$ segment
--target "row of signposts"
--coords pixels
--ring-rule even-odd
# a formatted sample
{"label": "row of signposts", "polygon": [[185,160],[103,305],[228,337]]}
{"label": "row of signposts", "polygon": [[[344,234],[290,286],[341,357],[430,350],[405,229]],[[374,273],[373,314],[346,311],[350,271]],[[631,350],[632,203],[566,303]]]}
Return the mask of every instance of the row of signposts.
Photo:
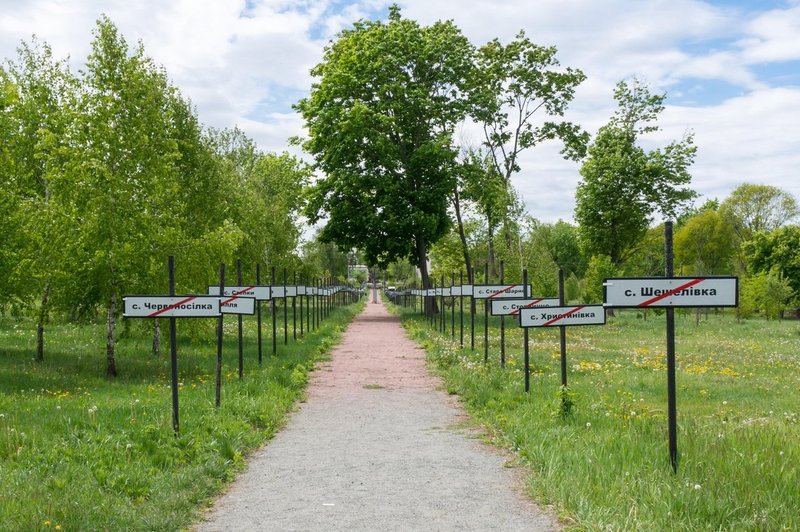
{"label": "row of signposts", "polygon": [[[300,335],[318,328],[321,322],[335,307],[356,302],[362,293],[347,286],[326,283],[318,279],[314,284],[287,284],[288,278],[284,269],[283,284],[276,284],[276,268],[272,267],[271,284],[263,285],[260,278],[260,265],[256,269],[256,284],[246,285],[242,283],[241,261],[237,261],[237,284],[232,286],[225,283],[225,265],[220,265],[220,280],[218,285],[209,286],[206,294],[175,295],[174,270],[174,260],[171,255],[168,260],[169,295],[130,295],[123,298],[123,318],[168,318],[170,322],[170,341],[173,426],[175,433],[179,432],[178,378],[177,364],[176,318],[217,318],[216,406],[219,407],[221,399],[221,380],[223,333],[223,315],[229,314],[238,316],[238,375],[241,380],[243,373],[243,316],[257,314],[258,348],[258,363],[262,364],[262,333],[261,302],[269,301],[271,305],[272,325],[272,354],[277,354],[277,300],[283,300],[284,345],[288,343],[288,308],[292,306],[293,338],[297,340],[297,305],[299,301]],[[303,315],[305,302],[305,320]]]}
{"label": "row of signposts", "polygon": [[[452,298],[452,313],[455,308],[455,297],[461,298],[461,344],[463,348],[463,297],[470,297],[474,300],[483,300],[485,312],[484,333],[484,361],[488,363],[488,313],[501,317],[501,365],[505,362],[504,317],[514,317],[525,332],[523,340],[525,391],[530,392],[528,332],[530,328],[560,327],[562,387],[567,385],[566,342],[566,327],[606,324],[606,309],[636,309],[659,308],[666,309],[666,328],[669,449],[671,466],[676,472],[678,462],[677,439],[677,419],[675,373],[675,347],[674,308],[723,307],[736,307],[738,303],[738,278],[730,276],[708,277],[673,277],[672,236],[672,222],[665,222],[665,277],[630,277],[605,279],[603,283],[604,303],[592,305],[564,305],[563,270],[559,274],[559,296],[533,295],[533,289],[528,283],[527,269],[523,271],[523,284],[476,285],[468,284],[445,286],[443,277],[441,286],[425,289],[411,289],[396,293],[394,301],[401,304],[417,306],[417,299],[432,297],[440,299],[439,327],[442,333],[446,329],[444,316],[445,298]],[[474,312],[471,313],[472,350],[474,348]],[[455,336],[455,317],[451,334]],[[484,279],[489,279],[487,267]],[[433,324],[437,318],[432,316]]]}

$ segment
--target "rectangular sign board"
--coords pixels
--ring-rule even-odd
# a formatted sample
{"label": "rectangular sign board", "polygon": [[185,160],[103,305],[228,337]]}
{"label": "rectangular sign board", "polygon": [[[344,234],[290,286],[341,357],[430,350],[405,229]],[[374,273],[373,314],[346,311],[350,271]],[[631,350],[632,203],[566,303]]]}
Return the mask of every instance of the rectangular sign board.
{"label": "rectangular sign board", "polygon": [[271,292],[272,298],[276,298],[277,299],[286,297],[284,288],[281,284],[280,286],[276,285],[275,286],[271,286]]}
{"label": "rectangular sign board", "polygon": [[127,296],[123,298],[123,317],[132,318],[156,318],[189,317],[220,317],[220,300],[219,296],[197,295],[167,296],[146,295],[144,296]]}
{"label": "rectangular sign board", "polygon": [[451,295],[451,288],[449,287],[439,287],[441,288],[436,288],[435,291],[436,296],[445,297],[450,297]]}
{"label": "rectangular sign board", "polygon": [[491,302],[491,314],[496,316],[501,315],[518,315],[520,310],[525,308],[555,307],[560,305],[559,298],[532,298],[530,299],[507,300],[505,299],[499,300],[493,299]]}
{"label": "rectangular sign board", "polygon": [[255,305],[256,299],[251,297],[234,296],[232,297],[225,297],[221,298],[221,312],[224,314],[240,314],[251,315],[255,313]]}
{"label": "rectangular sign board", "polygon": [[452,296],[471,296],[473,292],[473,285],[459,285],[451,287],[451,292]]}
{"label": "rectangular sign board", "polygon": [[[270,286],[225,286],[223,292],[222,296],[241,296],[254,298],[260,301],[265,301],[270,299]],[[219,286],[208,286],[208,294],[211,295],[219,296]]]}
{"label": "rectangular sign board", "polygon": [[604,306],[623,308],[668,307],[678,308],[685,307],[735,307],[738,303],[738,277],[675,277],[673,278],[611,278],[604,280]]}
{"label": "rectangular sign board", "polygon": [[302,285],[298,285],[296,288],[297,294],[299,296],[303,296],[307,295],[307,287]]}
{"label": "rectangular sign board", "polygon": [[[511,285],[474,285],[473,290],[473,298],[478,299],[521,299],[525,297],[524,286],[520,284],[520,285],[513,284]],[[532,287],[529,287],[528,294],[532,294]]]}
{"label": "rectangular sign board", "polygon": [[576,325],[601,325],[605,324],[605,308],[601,305],[587,305],[585,306],[573,306],[521,309],[519,313],[521,327],[575,326]]}

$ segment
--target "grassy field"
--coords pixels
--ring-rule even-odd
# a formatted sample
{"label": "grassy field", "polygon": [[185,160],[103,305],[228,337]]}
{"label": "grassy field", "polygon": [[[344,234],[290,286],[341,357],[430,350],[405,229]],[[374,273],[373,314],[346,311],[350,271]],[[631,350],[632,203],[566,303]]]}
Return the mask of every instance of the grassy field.
{"label": "grassy field", "polygon": [[676,334],[679,468],[673,475],[668,456],[667,422],[665,317],[651,313],[646,320],[634,311],[621,312],[604,326],[573,327],[567,329],[568,390],[561,391],[559,329],[531,330],[529,346],[533,369],[530,394],[524,394],[522,364],[522,332],[507,318],[507,368],[499,368],[500,337],[497,317],[490,327],[490,362],[483,365],[483,315],[479,305],[475,353],[459,348],[458,314],[455,339],[451,338],[449,314],[445,336],[433,331],[422,318],[403,308],[404,326],[424,345],[435,368],[442,374],[449,392],[460,396],[470,412],[493,432],[497,443],[514,449],[529,471],[529,492],[539,501],[553,506],[566,523],[580,530],[800,530],[800,321],[737,320],[729,314],[711,313],[696,325],[694,313],[676,313]]}
{"label": "grassy field", "polygon": [[[235,317],[226,318],[223,378],[221,408],[215,409],[216,320],[189,323],[179,319],[180,435],[172,431],[169,353],[167,339],[161,356],[151,355],[150,323],[138,322],[121,338],[117,357],[120,376],[112,380],[104,377],[103,326],[52,325],[48,328],[46,359],[42,364],[32,360],[35,332],[31,321],[7,318],[0,320],[0,530],[179,530],[198,518],[200,511],[242,467],[246,455],[272,437],[295,402],[302,397],[309,370],[328,352],[360,305],[335,310],[320,329],[294,342],[290,317],[288,346],[283,345],[283,324],[278,329],[278,356],[271,357],[271,320],[264,321],[263,365],[257,363],[255,318],[245,318],[244,378],[239,381]],[[164,338],[168,338],[165,319]]]}

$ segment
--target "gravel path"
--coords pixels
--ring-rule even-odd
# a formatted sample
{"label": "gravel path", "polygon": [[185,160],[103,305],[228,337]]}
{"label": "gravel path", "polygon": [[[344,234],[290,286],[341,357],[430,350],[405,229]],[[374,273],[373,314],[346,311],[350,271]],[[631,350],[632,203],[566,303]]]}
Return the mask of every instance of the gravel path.
{"label": "gravel path", "polygon": [[559,529],[556,521],[519,495],[514,470],[504,467],[505,457],[458,425],[465,417],[454,399],[435,389],[440,383],[424,369],[424,352],[406,337],[397,317],[390,315],[382,304],[370,304],[349,326],[340,345],[332,352],[332,361],[319,366],[312,374],[307,400],[278,435],[249,460],[248,467],[198,526],[199,531],[261,530],[334,531],[377,530],[530,531]]}

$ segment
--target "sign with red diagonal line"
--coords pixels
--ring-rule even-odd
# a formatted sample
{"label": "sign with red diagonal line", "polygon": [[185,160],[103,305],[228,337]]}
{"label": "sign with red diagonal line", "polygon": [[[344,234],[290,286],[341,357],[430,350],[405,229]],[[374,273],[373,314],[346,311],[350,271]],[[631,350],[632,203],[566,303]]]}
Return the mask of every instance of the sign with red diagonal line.
{"label": "sign with red diagonal line", "polygon": [[738,303],[738,277],[674,277],[672,278],[609,278],[604,281],[604,307],[630,308],[663,307],[683,308],[710,307],[735,307]]}
{"label": "sign with red diagonal line", "polygon": [[496,316],[501,315],[509,315],[514,316],[518,315],[520,310],[524,308],[534,308],[558,306],[560,303],[559,298],[544,298],[516,299],[512,300],[504,299],[499,300],[493,299],[491,302],[491,314]]}
{"label": "sign with red diagonal line", "polygon": [[574,325],[601,325],[605,324],[605,308],[601,305],[585,305],[583,306],[570,306],[535,308],[524,308],[519,311],[520,323],[520,327],[576,326]]}
{"label": "sign with red diagonal line", "polygon": [[218,317],[221,313],[219,296],[195,295],[173,296],[147,296],[127,296],[123,298],[123,317],[132,318],[161,318],[184,317]]}
{"label": "sign with red diagonal line", "polygon": [[250,297],[260,301],[265,301],[270,299],[270,286],[225,286],[222,294],[220,294],[219,287],[218,285],[208,287],[208,295],[237,296]]}
{"label": "sign with red diagonal line", "polygon": [[[524,285],[520,284],[514,284],[510,285],[473,285],[473,298],[478,299],[520,299],[525,297]],[[532,293],[531,287],[529,287],[528,294]]]}

